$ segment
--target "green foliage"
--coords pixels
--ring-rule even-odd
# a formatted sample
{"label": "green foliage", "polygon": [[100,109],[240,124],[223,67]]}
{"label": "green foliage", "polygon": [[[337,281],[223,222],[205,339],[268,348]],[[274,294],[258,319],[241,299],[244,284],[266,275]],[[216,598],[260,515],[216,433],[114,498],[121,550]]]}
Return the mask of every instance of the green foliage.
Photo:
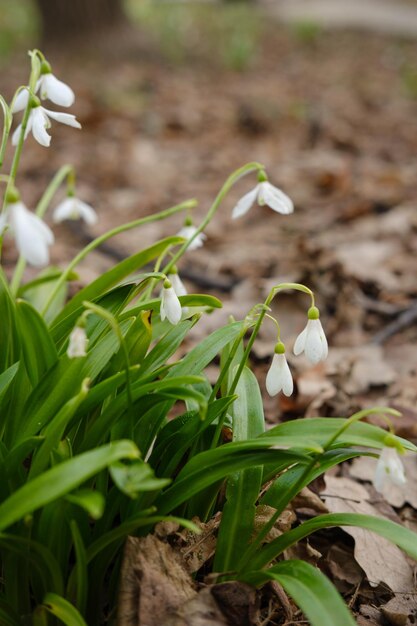
{"label": "green foliage", "polygon": [[[387,431],[361,421],[372,409],[347,418],[297,419],[265,431],[262,399],[258,381],[249,366],[250,352],[273,298],[282,290],[295,289],[315,298],[306,286],[285,282],[273,288],[264,303],[256,305],[242,321],[231,321],[190,346],[189,334],[204,315],[221,306],[219,299],[205,294],[180,295],[182,317],[176,326],[161,320],[161,286],[187,249],[188,241],[176,236],[159,241],[123,260],[70,298],[66,297],[76,264],[100,243],[124,230],[168,217],[182,210],[190,211],[195,204],[192,200],[110,231],[94,240],[62,271],[49,268],[26,285],[21,283],[25,263],[20,259],[10,284],[0,269],[0,525],[0,622],[15,626],[25,623],[42,626],[59,622],[72,626],[100,626],[103,622],[103,597],[113,612],[116,604],[114,588],[126,535],[146,535],[158,521],[173,520],[198,533],[199,527],[187,519],[196,516],[204,522],[214,513],[223,512],[213,567],[218,574],[260,585],[270,579],[279,581],[315,626],[354,623],[336,590],[318,570],[301,561],[275,562],[287,548],[317,530],[336,525],[355,525],[384,536],[417,559],[415,534],[387,520],[354,514],[319,516],[292,529],[269,543],[264,540],[277,517],[300,490],[328,469],[348,459],[383,449],[387,444]],[[198,230],[202,232],[237,179],[256,171],[266,177],[262,164],[249,163],[228,177]],[[276,509],[270,521],[254,534],[256,507],[259,502]],[[16,147],[11,174],[0,179],[10,189],[15,181],[22,143]],[[44,194],[49,201],[71,168],[65,167]],[[33,51],[30,85],[36,85],[42,56]],[[412,443],[391,435],[389,445],[416,451]],[[232,441],[224,444],[222,434],[226,424],[232,431]],[[74,355],[74,330],[81,336],[81,344]],[[396,414],[388,409],[378,409],[379,413]],[[48,205],[40,203],[42,216]],[[6,104],[6,126],[10,110]]]}

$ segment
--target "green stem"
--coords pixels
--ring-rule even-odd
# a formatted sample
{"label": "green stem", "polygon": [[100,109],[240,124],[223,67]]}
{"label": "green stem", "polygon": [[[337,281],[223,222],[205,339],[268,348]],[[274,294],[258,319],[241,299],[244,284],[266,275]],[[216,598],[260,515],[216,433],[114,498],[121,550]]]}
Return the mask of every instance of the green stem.
{"label": "green stem", "polygon": [[96,238],[78,253],[65,269],[58,280],[43,309],[42,314],[45,315],[61,288],[65,283],[68,277],[78,264],[88,256],[88,254],[94,250],[103,243],[109,239],[121,233],[143,225],[149,223],[162,220],[174,214],[188,209],[193,207],[197,204],[196,200],[188,200],[175,206],[155,214],[147,216],[117,227]]}
{"label": "green stem", "polygon": [[[73,166],[69,165],[64,165],[57,172],[49,184],[37,205],[35,212],[40,218],[43,218],[55,194],[64,180],[73,174],[74,170]],[[20,255],[12,278],[10,287],[13,294],[17,295],[26,265],[25,259]]]}

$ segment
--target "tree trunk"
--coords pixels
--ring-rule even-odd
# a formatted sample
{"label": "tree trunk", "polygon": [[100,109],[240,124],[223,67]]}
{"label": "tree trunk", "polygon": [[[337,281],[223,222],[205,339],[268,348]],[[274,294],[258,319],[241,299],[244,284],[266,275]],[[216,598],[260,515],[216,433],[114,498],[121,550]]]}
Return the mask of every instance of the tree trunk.
{"label": "tree trunk", "polygon": [[110,28],[123,21],[124,15],[122,5],[122,0],[36,0],[41,15],[42,27],[42,38],[47,43],[56,43],[63,40],[76,39],[97,33],[106,28]]}

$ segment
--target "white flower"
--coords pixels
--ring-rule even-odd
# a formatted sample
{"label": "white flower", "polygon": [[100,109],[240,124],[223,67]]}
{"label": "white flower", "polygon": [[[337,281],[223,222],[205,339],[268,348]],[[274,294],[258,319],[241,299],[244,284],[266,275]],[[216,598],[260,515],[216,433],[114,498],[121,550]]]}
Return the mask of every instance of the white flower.
{"label": "white flower", "polygon": [[181,279],[178,274],[179,273],[171,273],[173,274],[168,274],[167,278],[171,283],[173,289],[174,289],[175,293],[178,297],[187,295],[187,290]]}
{"label": "white flower", "polygon": [[404,467],[396,449],[392,447],[384,447],[381,453],[377,464],[373,482],[375,489],[382,494],[386,480],[398,486],[404,485],[406,482]]}
{"label": "white flower", "polygon": [[284,215],[291,214],[294,209],[293,203],[289,197],[282,191],[260,176],[261,179],[256,186],[256,187],[241,198],[232,211],[232,218],[236,219],[247,213],[255,201],[256,199],[260,206],[266,205],[275,211]]}
{"label": "white flower", "polygon": [[[191,239],[197,231],[196,227],[192,225],[184,225],[181,229],[177,234],[177,236],[182,237],[187,240]],[[205,241],[208,237],[203,233],[199,233],[187,249],[190,251],[197,249],[203,246]]]}
{"label": "white flower", "polygon": [[308,360],[315,364],[327,358],[328,354],[328,345],[326,337],[319,318],[319,310],[315,307],[311,307],[308,312],[309,318],[305,328],[298,336],[294,345],[294,354],[298,356],[300,353],[304,352]]}
{"label": "white flower", "polygon": [[[36,85],[35,92],[36,94],[40,89],[40,97],[43,99],[48,99],[60,106],[69,107],[74,103],[75,97],[74,93],[68,85],[58,79],[50,72],[41,75]],[[28,104],[29,92],[27,88],[20,90],[15,100],[12,111],[14,113],[24,110]]]}
{"label": "white flower", "polygon": [[[31,131],[37,142],[46,147],[49,147],[51,140],[51,136],[46,132],[51,126],[50,118],[67,125],[77,128],[81,128],[80,124],[76,119],[74,115],[65,113],[51,111],[39,105],[31,110],[27,124],[24,138],[26,139],[30,131]],[[21,131],[21,123],[15,130],[12,136],[12,144],[17,146]]]}
{"label": "white flower", "polygon": [[81,218],[89,225],[97,223],[98,217],[94,209],[90,205],[73,196],[69,196],[59,204],[55,209],[53,213],[53,220],[56,224],[66,219],[71,220],[75,220]]}
{"label": "white flower", "polygon": [[182,316],[182,309],[177,295],[172,285],[169,281],[165,281],[162,291],[161,296],[160,312],[161,320],[164,321],[166,317],[170,323],[174,325],[178,324]]}
{"label": "white flower", "polygon": [[69,344],[67,350],[67,357],[72,358],[82,357],[86,356],[86,352],[88,344],[88,340],[85,329],[79,326],[75,326],[71,333],[69,337]]}
{"label": "white flower", "polygon": [[74,103],[75,95],[71,88],[65,83],[56,78],[51,72],[41,75],[36,87],[36,91],[40,90],[40,97],[43,99],[48,99],[60,106],[69,107]]}
{"label": "white flower", "polygon": [[276,352],[273,357],[272,362],[266,377],[266,388],[269,395],[273,397],[281,391],[288,397],[293,393],[293,379],[285,355],[285,348],[283,343],[279,342],[275,349]]}
{"label": "white flower", "polygon": [[37,266],[47,265],[49,261],[49,251],[48,247],[54,243],[54,235],[48,226],[36,215],[27,209],[27,208],[22,202],[18,201],[8,205],[7,209],[8,213],[8,221],[14,235],[18,251],[26,261],[32,265]]}

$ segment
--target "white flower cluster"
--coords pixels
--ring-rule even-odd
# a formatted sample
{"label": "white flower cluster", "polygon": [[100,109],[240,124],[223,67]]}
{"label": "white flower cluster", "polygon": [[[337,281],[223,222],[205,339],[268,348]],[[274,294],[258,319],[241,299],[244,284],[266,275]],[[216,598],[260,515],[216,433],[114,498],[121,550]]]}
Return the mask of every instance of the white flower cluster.
{"label": "white flower cluster", "polygon": [[[327,358],[328,352],[328,344],[319,316],[319,311],[317,307],[313,306],[308,310],[308,320],[305,328],[298,336],[294,345],[294,354],[297,356],[304,352],[305,356],[311,363],[316,364]],[[266,389],[270,396],[275,396],[281,391],[287,396],[291,395],[293,391],[293,379],[285,355],[285,345],[280,341],[276,344],[274,356],[266,378]]]}
{"label": "white flower cluster", "polygon": [[[29,263],[34,266],[43,266],[49,264],[49,248],[54,242],[54,236],[51,230],[38,215],[31,212],[20,199],[20,195],[14,187],[6,195],[6,210],[0,217],[0,236],[8,229],[14,237],[19,254]],[[31,96],[27,87],[19,91],[14,100],[11,112],[15,113],[24,110],[27,106],[31,107],[25,131],[24,140],[31,131],[36,140],[45,147],[49,147],[52,138],[47,132],[51,125],[50,119],[78,128],[82,128],[74,115],[65,113],[51,111],[43,107],[36,96]],[[54,76],[48,63],[44,61],[42,65],[42,73],[36,85],[35,92],[39,94],[42,99],[49,99],[56,104],[67,107],[73,104],[75,97],[71,88]],[[74,196],[73,190],[69,189],[67,197],[53,211],[53,222],[58,223],[66,219],[75,219],[82,218],[89,226],[97,222],[97,215],[92,207]],[[19,124],[13,134],[12,139],[12,145],[18,145],[22,131],[22,124]]]}
{"label": "white flower cluster", "polygon": [[[80,123],[76,119],[75,115],[59,112],[51,111],[42,106],[37,98],[31,97],[28,89],[24,88],[18,94],[14,101],[12,113],[16,113],[25,109],[30,104],[31,108],[25,131],[24,140],[31,131],[33,136],[37,142],[46,147],[50,147],[51,137],[46,131],[51,127],[51,119],[76,128],[81,128]],[[49,64],[45,62],[42,65],[42,74],[36,84],[35,93],[39,92],[41,99],[48,99],[59,106],[70,107],[74,102],[75,96],[71,88],[63,82],[57,79],[52,73]],[[12,144],[17,145],[19,141],[22,130],[22,126],[20,123],[17,127],[12,136]]]}

